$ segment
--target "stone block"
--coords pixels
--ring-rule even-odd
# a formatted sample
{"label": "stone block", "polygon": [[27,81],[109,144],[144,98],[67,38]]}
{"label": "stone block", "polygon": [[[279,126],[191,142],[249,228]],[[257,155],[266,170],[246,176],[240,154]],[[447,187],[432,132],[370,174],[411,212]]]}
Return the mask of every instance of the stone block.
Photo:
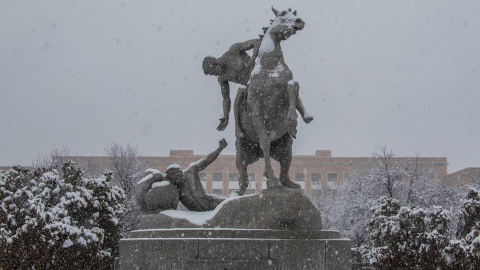
{"label": "stone block", "polygon": [[120,242],[119,254],[120,254],[118,265],[119,269],[143,269],[142,266],[143,262],[142,257],[142,242],[138,241],[135,239],[121,239]]}
{"label": "stone block", "polygon": [[351,270],[351,262],[352,258],[351,253],[351,241],[347,239],[335,239],[331,240],[326,240],[326,269]]}
{"label": "stone block", "polygon": [[281,239],[331,239],[340,238],[340,235],[338,231],[314,230],[316,231],[306,230],[263,230],[254,229],[250,230],[231,230],[234,234],[233,238],[244,238]]}
{"label": "stone block", "polygon": [[267,240],[257,239],[202,239],[199,243],[199,254],[198,259],[209,260],[269,260],[268,254],[269,248]]}
{"label": "stone block", "polygon": [[190,270],[275,270],[279,269],[277,261],[267,260],[254,260],[256,261],[248,260],[234,260],[236,261],[228,260],[191,260],[187,262],[187,269]]}
{"label": "stone block", "polygon": [[347,239],[339,239],[339,231],[264,230],[224,229],[166,229],[134,231],[129,235],[130,239],[121,239],[120,244],[120,269],[222,269],[279,269],[350,270],[351,266],[351,241]]}
{"label": "stone block", "polygon": [[210,229],[169,229],[147,230],[140,230],[134,231],[130,233],[129,237],[140,238],[230,238],[234,237],[234,232],[230,229],[222,230],[224,229],[218,229],[214,230]]}
{"label": "stone block", "polygon": [[142,240],[143,244],[143,259],[144,261],[142,269],[158,269],[181,270],[186,269],[186,261],[188,260],[197,259],[198,251],[198,241],[194,240],[176,239],[148,239]]}
{"label": "stone block", "polygon": [[271,260],[281,260],[279,269],[284,270],[288,270],[292,269],[299,270],[303,269],[308,270],[323,270],[330,269],[325,267],[325,242],[321,240],[292,240],[271,240],[269,252]]}

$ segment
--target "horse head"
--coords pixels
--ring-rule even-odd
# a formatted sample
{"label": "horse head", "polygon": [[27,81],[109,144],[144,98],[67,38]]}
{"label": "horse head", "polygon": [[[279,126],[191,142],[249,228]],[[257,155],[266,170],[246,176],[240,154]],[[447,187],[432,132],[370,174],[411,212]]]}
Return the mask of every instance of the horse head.
{"label": "horse head", "polygon": [[266,30],[273,38],[277,37],[279,41],[280,40],[285,40],[296,33],[296,31],[304,29],[305,23],[301,18],[297,17],[297,13],[296,10],[292,12],[292,9],[285,10],[280,12],[272,7],[272,10],[276,17],[271,23],[270,27]]}

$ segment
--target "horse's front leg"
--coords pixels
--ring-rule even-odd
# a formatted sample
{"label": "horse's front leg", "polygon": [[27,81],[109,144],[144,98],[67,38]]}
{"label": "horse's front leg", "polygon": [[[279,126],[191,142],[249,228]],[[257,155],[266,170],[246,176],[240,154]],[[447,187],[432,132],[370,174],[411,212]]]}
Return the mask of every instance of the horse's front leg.
{"label": "horse's front leg", "polygon": [[287,89],[289,101],[286,123],[289,128],[289,132],[293,138],[296,138],[297,131],[296,126],[297,128],[297,118],[298,116],[296,111],[297,107],[297,99],[299,95],[299,86],[298,82],[294,80],[290,80],[288,83]]}
{"label": "horse's front leg", "polygon": [[265,165],[265,176],[269,179],[267,182],[267,188],[278,186],[282,186],[278,179],[275,177],[273,169],[271,163],[271,155],[270,151],[271,145],[271,141],[266,130],[265,123],[264,113],[259,103],[255,101],[251,108],[251,116],[254,127],[257,134],[259,138],[259,144],[262,151],[264,155]]}
{"label": "horse's front leg", "polygon": [[240,121],[241,116],[241,112],[245,110],[247,93],[247,88],[243,86],[241,86],[240,88],[239,86],[237,93],[234,103],[234,109],[235,129],[235,134],[236,138],[241,138],[239,139],[245,138],[245,134],[243,132]]}
{"label": "horse's front leg", "polygon": [[291,181],[289,177],[289,171],[292,160],[292,150],[293,140],[289,134],[285,134],[283,138],[279,139],[279,140],[272,148],[272,157],[280,163],[280,174],[279,179],[282,185],[286,187],[300,189],[301,187],[300,185]]}
{"label": "horse's front leg", "polygon": [[248,179],[247,166],[259,160],[258,151],[254,143],[244,139],[236,138],[236,163],[239,174],[239,183],[240,189],[232,192],[231,197],[244,195],[247,188],[249,184]]}
{"label": "horse's front leg", "polygon": [[236,141],[236,163],[237,169],[239,173],[239,190],[236,190],[232,192],[231,197],[244,195],[246,190],[248,186],[248,175],[247,173],[248,159],[246,147],[243,145],[242,140],[241,138],[237,138]]}

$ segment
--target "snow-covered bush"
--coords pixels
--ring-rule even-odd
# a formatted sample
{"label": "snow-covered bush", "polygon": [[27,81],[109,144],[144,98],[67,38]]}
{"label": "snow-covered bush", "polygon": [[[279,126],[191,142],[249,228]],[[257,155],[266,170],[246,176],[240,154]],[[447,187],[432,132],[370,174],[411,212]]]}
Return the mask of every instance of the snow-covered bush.
{"label": "snow-covered bush", "polygon": [[387,197],[381,197],[378,205],[372,207],[373,217],[368,223],[369,240],[370,240],[369,246],[363,246],[362,249],[363,256],[377,269],[443,269],[444,264],[443,255],[443,250],[447,246],[449,234],[448,223],[450,219],[450,213],[440,207],[435,206],[428,209],[417,208],[413,206],[401,207],[399,201],[395,199]]}
{"label": "snow-covered bush", "polygon": [[451,270],[452,269],[480,269],[480,191],[472,187],[471,186],[460,210],[459,223],[457,233],[457,239],[450,241],[449,245],[445,250],[445,258]]}
{"label": "snow-covered bush", "polygon": [[55,169],[37,169],[32,171],[22,167],[14,167],[6,172],[0,171],[0,239],[0,269],[105,269],[112,268],[114,256],[118,256],[118,242],[121,236],[122,225],[118,222],[124,211],[123,201],[125,196],[123,190],[110,186],[111,174],[105,174],[102,178],[92,179],[82,178],[82,172],[73,166],[69,161],[62,166],[60,173]]}

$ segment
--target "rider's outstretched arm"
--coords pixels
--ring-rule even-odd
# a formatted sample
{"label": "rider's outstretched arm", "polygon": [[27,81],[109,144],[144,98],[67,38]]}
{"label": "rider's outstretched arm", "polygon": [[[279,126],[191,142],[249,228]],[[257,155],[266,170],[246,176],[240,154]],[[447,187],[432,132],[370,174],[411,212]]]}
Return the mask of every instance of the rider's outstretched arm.
{"label": "rider's outstretched arm", "polygon": [[255,61],[259,53],[260,43],[261,45],[261,40],[259,39],[252,39],[254,40],[250,40],[244,43],[244,46],[241,48],[249,50],[253,48],[253,50],[251,58],[247,64],[247,66],[253,68],[254,64],[255,66]]}
{"label": "rider's outstretched arm", "polygon": [[236,48],[234,48],[239,50],[237,51],[244,52],[253,49],[255,46],[259,41],[259,39],[253,39],[244,42],[235,44]]}
{"label": "rider's outstretched arm", "polygon": [[228,124],[229,118],[229,114],[231,106],[230,90],[228,81],[224,81],[219,75],[218,80],[221,88],[221,92],[223,99],[222,107],[223,109],[223,118],[220,119],[221,122],[217,128],[217,130],[222,131],[225,129]]}
{"label": "rider's outstretched arm", "polygon": [[214,151],[201,160],[199,162],[197,166],[199,172],[200,171],[201,171],[211,164],[212,162],[216,160],[216,159],[224,148],[226,148],[227,144],[226,140],[224,139],[223,139],[219,141],[219,147]]}

